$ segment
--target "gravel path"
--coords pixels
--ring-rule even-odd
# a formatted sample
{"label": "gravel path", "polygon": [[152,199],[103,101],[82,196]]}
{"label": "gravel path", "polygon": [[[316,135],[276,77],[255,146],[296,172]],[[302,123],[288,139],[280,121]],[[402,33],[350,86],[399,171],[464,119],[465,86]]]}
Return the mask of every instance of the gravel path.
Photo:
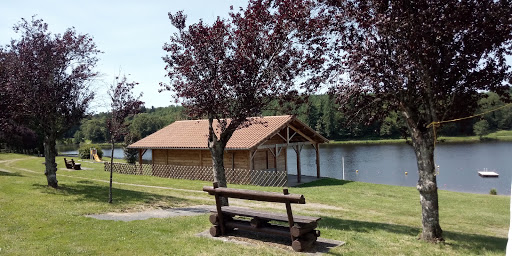
{"label": "gravel path", "polygon": [[214,206],[198,205],[199,206],[194,206],[182,208],[156,209],[145,211],[140,212],[122,213],[111,213],[99,214],[87,215],[85,216],[101,220],[129,221],[140,220],[145,220],[151,218],[166,218],[184,216],[192,216],[205,214],[211,212],[209,211],[214,209]]}

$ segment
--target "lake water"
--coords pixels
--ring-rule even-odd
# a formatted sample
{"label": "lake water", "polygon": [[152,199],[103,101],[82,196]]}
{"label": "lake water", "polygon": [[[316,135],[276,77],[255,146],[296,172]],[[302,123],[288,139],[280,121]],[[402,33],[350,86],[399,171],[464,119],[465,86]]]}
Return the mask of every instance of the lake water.
{"label": "lake water", "polygon": [[[437,145],[435,155],[436,165],[439,165],[439,174],[437,180],[439,189],[462,192],[487,194],[494,187],[500,195],[510,195],[512,176],[512,142],[496,142],[494,143],[475,143],[443,144]],[[345,179],[354,181],[415,187],[418,179],[416,160],[414,152],[411,146],[405,144],[349,145],[327,144],[320,147],[321,176],[339,179],[343,179],[342,157],[344,158],[345,174]],[[305,146],[301,153],[301,171],[303,175],[316,176],[315,152],[313,146]],[[288,173],[296,175],[296,153],[291,147],[288,151]],[[482,178],[476,173],[485,169],[499,173],[499,178]],[[119,148],[114,151],[114,158],[123,158],[123,149]],[[149,149],[142,158],[146,160],[151,160],[151,152]],[[110,149],[103,149],[104,156],[110,156]],[[68,150],[61,153],[76,154],[76,150]]]}
{"label": "lake water", "polygon": [[[442,144],[436,146],[435,155],[435,160],[440,169],[437,178],[438,188],[444,190],[487,194],[494,187],[500,195],[510,195],[512,175],[512,142],[497,142],[495,143],[476,143]],[[416,159],[412,146],[403,144],[382,145],[321,145],[320,149],[321,175],[339,179],[343,178],[342,157],[345,161],[345,180],[416,187],[418,178]],[[301,172],[305,175],[316,175],[315,153],[313,147],[304,147],[301,154]],[[499,173],[499,178],[482,178],[476,173],[485,169]],[[288,150],[288,163],[296,163],[296,153],[292,150]],[[296,164],[289,164],[288,173],[296,174]]]}

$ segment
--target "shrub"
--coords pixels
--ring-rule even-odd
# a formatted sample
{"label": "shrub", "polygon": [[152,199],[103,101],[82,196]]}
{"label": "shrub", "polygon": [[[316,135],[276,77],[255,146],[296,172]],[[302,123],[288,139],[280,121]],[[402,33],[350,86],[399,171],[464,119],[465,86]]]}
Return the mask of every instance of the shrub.
{"label": "shrub", "polygon": [[81,145],[78,151],[78,154],[81,159],[90,159],[90,149],[92,148],[96,148],[98,156],[101,158],[103,157],[103,152],[101,148],[97,145],[91,144],[85,144]]}
{"label": "shrub", "polygon": [[137,162],[138,154],[138,149],[131,149],[127,148],[127,146],[139,140],[140,140],[140,136],[139,136],[136,134],[131,134],[131,133],[125,136],[124,146],[123,144],[125,159],[126,159],[128,163],[133,164]]}
{"label": "shrub", "polygon": [[497,190],[494,188],[493,187],[490,191],[490,194],[493,195],[497,195]]}

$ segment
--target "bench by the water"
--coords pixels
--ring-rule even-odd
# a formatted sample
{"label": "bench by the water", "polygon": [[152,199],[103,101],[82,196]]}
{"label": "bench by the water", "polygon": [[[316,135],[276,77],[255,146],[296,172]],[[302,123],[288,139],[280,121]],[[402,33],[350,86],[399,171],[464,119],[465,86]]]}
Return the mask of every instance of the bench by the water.
{"label": "bench by the water", "polygon": [[[287,189],[283,189],[283,194],[272,192],[266,192],[241,189],[235,189],[219,187],[217,183],[213,183],[213,187],[207,186],[203,186],[203,191],[215,196],[216,204],[216,211],[213,211],[210,217],[210,221],[213,225],[210,230],[211,236],[218,236],[223,235],[235,229],[259,232],[281,236],[290,237],[292,248],[296,251],[302,251],[310,249],[320,235],[319,231],[315,230],[321,218],[317,217],[301,216],[293,215],[291,208],[291,203],[305,204],[305,199],[303,195],[293,194],[289,194]],[[270,212],[258,211],[252,209],[228,206],[221,206],[221,197],[242,199],[269,202],[275,202],[284,203],[286,208],[286,214],[282,214]],[[269,221],[282,222],[287,223],[287,226],[278,225],[269,223]],[[251,220],[235,219],[236,216],[249,218]]]}
{"label": "bench by the water", "polygon": [[67,169],[81,170],[81,164],[79,163],[75,163],[73,159],[70,160],[72,161],[67,161],[65,157],[64,159],[65,165]]}

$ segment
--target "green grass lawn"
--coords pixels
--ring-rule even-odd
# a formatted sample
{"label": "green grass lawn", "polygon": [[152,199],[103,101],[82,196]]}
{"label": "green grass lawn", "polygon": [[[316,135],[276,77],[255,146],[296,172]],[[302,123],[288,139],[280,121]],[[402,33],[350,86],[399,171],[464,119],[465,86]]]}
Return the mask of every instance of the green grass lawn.
{"label": "green grass lawn", "polygon": [[[212,185],[208,182],[167,179],[152,177],[114,174],[114,204],[108,204],[108,173],[104,171],[102,163],[82,162],[83,171],[69,171],[62,169],[63,159],[57,157],[59,189],[47,188],[44,173],[44,158],[29,157],[15,154],[0,154],[0,255],[233,255],[280,255],[288,253],[275,248],[227,243],[196,236],[210,227],[207,215],[125,222],[100,220],[85,217],[85,214],[132,211],[159,207],[163,208],[205,204],[213,205],[213,198],[202,191],[202,185]],[[439,191],[440,218],[446,242],[441,244],[430,244],[417,240],[421,225],[421,211],[418,192],[414,188],[325,179],[296,188],[290,188],[290,193],[304,194],[307,204],[299,207],[291,206],[297,214],[322,217],[319,228],[324,238],[346,241],[346,244],[329,251],[334,255],[504,255],[506,246],[509,220],[509,207],[510,197]],[[282,188],[271,188],[230,185],[234,187],[280,192]],[[144,187],[136,185],[149,185],[155,187]]]}

